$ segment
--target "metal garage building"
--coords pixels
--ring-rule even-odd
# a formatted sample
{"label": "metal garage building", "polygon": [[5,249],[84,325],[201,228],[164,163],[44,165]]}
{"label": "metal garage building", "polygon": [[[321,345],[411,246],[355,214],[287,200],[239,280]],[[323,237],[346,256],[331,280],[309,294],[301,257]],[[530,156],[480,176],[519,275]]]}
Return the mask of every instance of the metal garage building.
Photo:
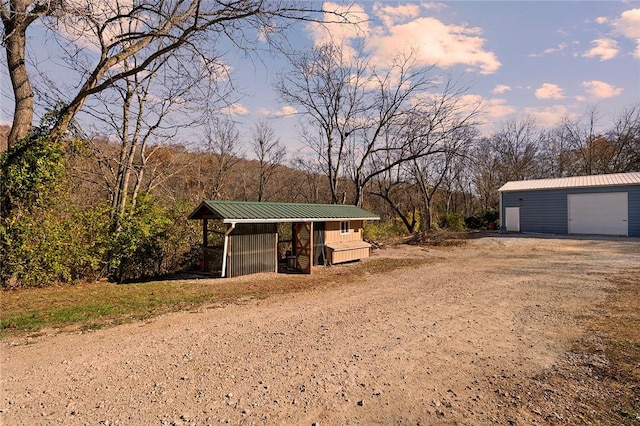
{"label": "metal garage building", "polygon": [[521,232],[567,234],[582,234],[628,236],[640,237],[640,172],[597,175],[509,182],[500,188],[500,206],[501,230],[509,232]]}

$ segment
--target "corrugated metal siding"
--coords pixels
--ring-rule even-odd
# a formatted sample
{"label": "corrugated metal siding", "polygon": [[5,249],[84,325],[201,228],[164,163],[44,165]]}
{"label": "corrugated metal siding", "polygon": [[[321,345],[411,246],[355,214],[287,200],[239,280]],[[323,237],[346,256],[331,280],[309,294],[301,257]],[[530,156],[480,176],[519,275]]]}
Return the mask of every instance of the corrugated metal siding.
{"label": "corrugated metal siding", "polygon": [[229,236],[229,255],[228,272],[227,276],[232,277],[262,272],[277,272],[277,233],[261,233],[259,234],[233,235]]}
{"label": "corrugated metal siding", "polygon": [[567,195],[572,194],[584,194],[622,192],[628,192],[628,210],[629,236],[640,237],[640,186],[633,186],[620,186],[585,188],[575,188],[533,191],[531,190],[523,191],[503,192],[501,217],[504,217],[504,208],[509,207],[520,207],[520,226],[521,232],[567,234],[568,226]]}
{"label": "corrugated metal siding", "polygon": [[[528,191],[526,192],[515,192],[503,193],[503,211],[506,207],[520,207],[520,232],[534,232],[563,234],[567,234],[567,214],[566,191]],[[501,217],[505,217],[504,210]]]}
{"label": "corrugated metal siding", "polygon": [[640,237],[640,186],[634,186],[629,188],[628,192],[629,226],[629,236]]}
{"label": "corrugated metal siding", "polygon": [[273,223],[255,223],[257,224],[249,223],[241,223],[237,224],[231,235],[240,235],[263,234],[270,234],[277,233],[277,224]]}

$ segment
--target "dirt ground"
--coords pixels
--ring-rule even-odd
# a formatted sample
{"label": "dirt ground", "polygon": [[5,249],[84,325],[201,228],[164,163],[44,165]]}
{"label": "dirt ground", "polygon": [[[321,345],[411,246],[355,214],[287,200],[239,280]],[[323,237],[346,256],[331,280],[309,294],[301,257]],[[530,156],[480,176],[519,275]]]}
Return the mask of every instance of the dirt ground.
{"label": "dirt ground", "polygon": [[[161,425],[270,424],[274,425],[517,424],[580,424],[593,417],[605,424],[619,421],[596,414],[598,407],[620,399],[616,396],[635,392],[635,409],[640,408],[640,387],[631,390],[607,384],[598,377],[599,368],[610,362],[597,350],[598,340],[589,334],[588,319],[598,314],[618,276],[636,277],[640,272],[640,242],[636,239],[583,239],[494,236],[474,239],[459,247],[401,246],[376,250],[373,256],[430,258],[424,266],[397,270],[338,287],[333,286],[220,307],[210,307],[96,331],[41,336],[29,342],[14,340],[0,342],[1,380],[0,423],[6,425]],[[313,270],[334,281],[351,265]],[[588,341],[594,351],[579,351]],[[612,412],[634,407],[611,407]],[[631,412],[628,424],[638,422]]]}

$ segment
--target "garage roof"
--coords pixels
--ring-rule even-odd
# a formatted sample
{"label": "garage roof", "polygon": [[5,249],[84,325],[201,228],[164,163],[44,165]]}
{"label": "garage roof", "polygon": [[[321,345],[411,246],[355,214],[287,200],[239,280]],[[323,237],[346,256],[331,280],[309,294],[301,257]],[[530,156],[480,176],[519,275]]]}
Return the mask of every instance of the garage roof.
{"label": "garage roof", "polygon": [[352,205],[336,204],[281,203],[263,202],[229,201],[205,200],[190,214],[189,219],[220,219],[227,223],[259,223],[329,221],[352,220],[380,220],[379,216]]}
{"label": "garage roof", "polygon": [[535,180],[515,181],[508,182],[499,189],[499,192],[536,190],[574,188],[596,187],[631,185],[640,185],[640,172],[633,172],[629,173],[623,173],[569,177],[564,178],[542,179]]}

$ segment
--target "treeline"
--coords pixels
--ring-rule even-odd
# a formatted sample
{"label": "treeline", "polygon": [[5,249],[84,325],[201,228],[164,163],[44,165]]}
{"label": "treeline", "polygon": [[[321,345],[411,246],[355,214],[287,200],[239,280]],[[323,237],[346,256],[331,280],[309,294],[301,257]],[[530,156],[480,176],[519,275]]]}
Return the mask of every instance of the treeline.
{"label": "treeline", "polygon": [[[116,281],[166,274],[194,267],[200,258],[201,225],[187,221],[189,212],[204,199],[329,203],[334,201],[329,179],[320,162],[308,157],[288,156],[267,121],[258,123],[250,134],[242,137],[231,121],[219,122],[207,145],[197,149],[174,145],[149,145],[144,151],[103,137],[60,139],[48,137],[46,118],[41,127],[34,129],[30,138],[14,146],[0,157],[2,185],[0,192],[2,220],[0,226],[2,287],[9,288],[104,278]],[[456,145],[455,153],[446,150],[430,155],[426,164],[417,164],[412,159],[399,164],[363,185],[361,205],[383,217],[381,227],[393,232],[412,232],[437,227],[486,227],[489,221],[497,220],[497,188],[510,180],[635,171],[640,170],[640,107],[634,106],[626,110],[599,133],[592,127],[595,111],[577,120],[563,120],[551,129],[539,129],[531,117],[515,118],[505,122],[493,135],[479,137],[477,132],[468,133],[464,143]],[[342,175],[335,181],[335,189],[345,203],[355,203],[358,190],[348,175]]]}
{"label": "treeline", "polygon": [[[188,214],[202,199],[215,199],[354,204],[379,213],[389,230],[413,232],[445,225],[456,229],[485,226],[496,219],[497,189],[508,180],[639,170],[639,105],[632,106],[608,123],[594,111],[577,120],[564,119],[551,129],[539,129],[531,117],[515,117],[489,137],[479,132],[482,103],[477,96],[465,96],[468,87],[450,74],[442,75],[436,65],[426,65],[412,49],[388,58],[372,58],[363,46],[343,39],[293,52],[287,40],[288,28],[296,22],[356,27],[363,22],[350,9],[327,2],[320,8],[305,2],[247,0],[232,4],[191,0],[184,2],[103,3],[100,7],[67,8],[62,2],[0,2],[7,70],[13,87],[14,120],[0,141],[0,276],[2,288],[34,286],[105,278],[116,282],[172,272],[198,264],[201,237],[198,225],[187,221]],[[232,110],[236,99],[231,70],[222,52],[257,54],[259,40],[289,60],[274,85],[284,107],[300,116],[298,143],[309,155],[287,155],[269,121],[260,121],[242,135],[236,123],[220,111]],[[54,48],[51,59],[65,65],[67,86],[36,64],[28,68],[28,48],[38,40],[26,36],[28,28],[36,23],[44,26]],[[35,110],[49,110],[34,128]]]}

